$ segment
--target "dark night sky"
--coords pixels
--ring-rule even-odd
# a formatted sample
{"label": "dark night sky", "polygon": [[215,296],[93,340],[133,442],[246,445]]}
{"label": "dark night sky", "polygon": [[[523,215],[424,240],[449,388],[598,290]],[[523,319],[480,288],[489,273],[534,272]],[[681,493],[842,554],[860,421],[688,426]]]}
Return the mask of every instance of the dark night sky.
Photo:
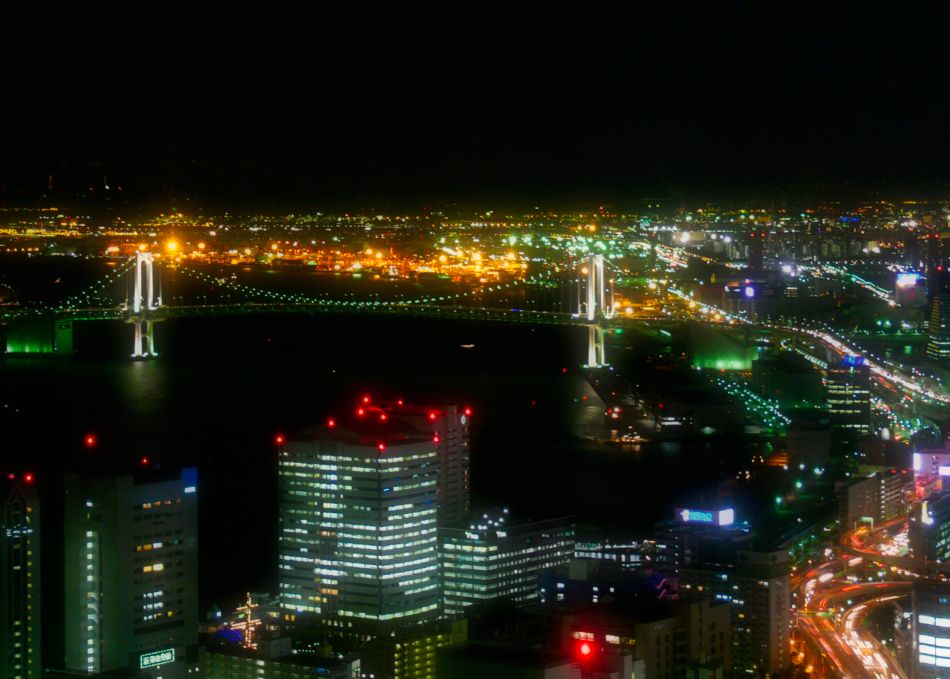
{"label": "dark night sky", "polygon": [[103,180],[124,187],[127,199],[193,199],[211,203],[346,205],[378,203],[416,205],[448,199],[533,201],[624,200],[653,195],[703,196],[782,195],[789,191],[942,190],[948,179],[946,11],[914,9],[907,3],[804,9],[796,3],[672,3],[665,9],[579,3],[570,12],[548,3],[471,3],[378,7],[361,3],[304,13],[263,2],[241,11],[223,4],[200,9],[50,12],[18,17],[4,31],[0,158],[0,202],[29,204],[43,192],[51,171],[60,198]]}

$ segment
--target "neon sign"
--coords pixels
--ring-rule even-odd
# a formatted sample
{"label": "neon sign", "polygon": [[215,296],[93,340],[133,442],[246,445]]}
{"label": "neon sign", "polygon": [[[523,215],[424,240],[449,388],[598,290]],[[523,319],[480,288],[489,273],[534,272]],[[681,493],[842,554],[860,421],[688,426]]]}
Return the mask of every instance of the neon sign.
{"label": "neon sign", "polygon": [[170,663],[175,661],[176,656],[174,647],[144,654],[140,656],[139,663],[140,669],[145,669]]}

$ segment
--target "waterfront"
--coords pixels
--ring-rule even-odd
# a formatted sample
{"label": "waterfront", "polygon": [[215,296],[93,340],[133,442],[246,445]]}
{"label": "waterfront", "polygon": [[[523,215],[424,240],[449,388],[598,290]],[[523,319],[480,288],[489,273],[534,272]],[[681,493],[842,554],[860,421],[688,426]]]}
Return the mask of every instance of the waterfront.
{"label": "waterfront", "polygon": [[[463,403],[475,409],[472,446],[472,500],[479,506],[505,504],[517,514],[534,517],[569,514],[626,535],[646,530],[655,520],[668,517],[679,499],[715,492],[716,480],[733,469],[743,451],[733,440],[644,443],[639,452],[590,443],[582,438],[600,423],[601,407],[578,365],[586,356],[586,328],[510,325],[430,320],[323,315],[318,317],[266,317],[171,320],[159,326],[159,359],[134,362],[126,355],[130,327],[119,323],[82,323],[76,333],[80,352],[69,358],[12,358],[0,361],[0,401],[11,406],[4,411],[6,438],[17,458],[30,462],[44,485],[55,487],[61,470],[75,465],[75,456],[95,455],[132,463],[146,456],[151,464],[197,464],[200,468],[202,557],[222,566],[203,570],[202,600],[208,603],[232,596],[243,581],[272,588],[276,532],[276,466],[273,442],[274,433],[313,423],[360,393]],[[635,365],[642,350],[628,335],[611,349]],[[90,431],[98,437],[96,449],[86,450],[81,440]],[[675,494],[656,480],[677,477]],[[243,564],[239,573],[230,568],[236,559]],[[567,470],[574,482],[561,483]]]}

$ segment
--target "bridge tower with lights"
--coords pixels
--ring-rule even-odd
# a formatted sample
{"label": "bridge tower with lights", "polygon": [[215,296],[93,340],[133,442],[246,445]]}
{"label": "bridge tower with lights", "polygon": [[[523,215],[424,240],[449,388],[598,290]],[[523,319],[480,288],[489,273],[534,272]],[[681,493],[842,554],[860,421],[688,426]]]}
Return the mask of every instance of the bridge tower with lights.
{"label": "bridge tower with lights", "polygon": [[155,285],[155,264],[152,252],[136,252],[134,268],[132,270],[134,278],[130,293],[131,297],[125,306],[126,320],[134,326],[132,358],[146,358],[158,355],[155,349],[154,328],[157,312],[162,306],[161,291]]}
{"label": "bridge tower with lights", "polygon": [[590,253],[582,270],[579,283],[584,289],[584,297],[578,299],[578,316],[586,318],[588,322],[588,367],[602,367],[607,365],[604,341],[605,330],[603,326],[604,322],[614,317],[615,313],[614,305],[613,280],[607,280],[605,276],[605,263],[603,253]]}

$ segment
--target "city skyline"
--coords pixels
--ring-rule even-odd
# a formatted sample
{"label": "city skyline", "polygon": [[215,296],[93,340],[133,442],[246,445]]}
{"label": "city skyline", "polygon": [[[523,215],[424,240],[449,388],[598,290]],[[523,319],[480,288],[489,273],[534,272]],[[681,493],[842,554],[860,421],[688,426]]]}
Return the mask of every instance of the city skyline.
{"label": "city skyline", "polygon": [[950,664],[950,207],[944,7],[846,5],[818,8],[730,3],[668,5],[430,4],[372,5],[13,8],[0,52],[5,65],[0,146],[0,679],[897,679],[944,676]]}

